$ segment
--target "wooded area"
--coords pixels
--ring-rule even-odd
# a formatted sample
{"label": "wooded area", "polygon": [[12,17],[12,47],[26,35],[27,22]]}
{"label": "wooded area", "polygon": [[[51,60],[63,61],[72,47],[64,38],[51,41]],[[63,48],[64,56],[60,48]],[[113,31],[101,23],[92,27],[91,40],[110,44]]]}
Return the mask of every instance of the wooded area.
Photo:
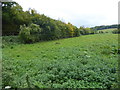
{"label": "wooded area", "polygon": [[[3,18],[2,22],[3,28],[2,27],[3,32],[3,35],[18,35],[20,31],[20,25],[21,27],[24,26],[28,27],[32,24],[35,24],[40,26],[38,27],[42,30],[39,32],[39,36],[41,40],[50,40],[62,38],[75,37],[80,36],[81,34],[85,35],[83,34],[93,34],[94,32],[93,30],[89,28],[85,28],[83,27],[78,28],[70,23],[70,22],[66,24],[66,23],[59,20],[56,20],[46,16],[43,14],[41,14],[37,13],[37,11],[33,9],[29,9],[28,11],[23,11],[22,7],[19,4],[15,2],[3,2],[2,5],[2,14]],[[34,29],[33,29],[26,31],[25,29],[25,32],[33,31],[34,33]]]}
{"label": "wooded area", "polygon": [[[42,40],[51,40],[63,38],[77,37],[81,35],[94,34],[95,34],[97,30],[112,28],[117,28],[117,25],[102,26],[98,26],[91,28],[86,28],[82,26],[81,26],[78,28],[70,23],[71,22],[66,23],[61,21],[62,20],[56,20],[46,16],[43,14],[41,14],[37,13],[37,11],[33,9],[29,9],[28,11],[23,11],[23,9],[18,3],[14,2],[3,2],[2,5],[2,26],[3,24],[2,31],[3,29],[2,34],[3,36],[8,35],[20,35],[21,39],[22,40],[26,43],[30,43]],[[39,26],[36,28],[40,28],[38,30],[34,28],[37,26]],[[116,33],[117,31],[113,32]],[[33,27],[30,26],[32,25]]]}

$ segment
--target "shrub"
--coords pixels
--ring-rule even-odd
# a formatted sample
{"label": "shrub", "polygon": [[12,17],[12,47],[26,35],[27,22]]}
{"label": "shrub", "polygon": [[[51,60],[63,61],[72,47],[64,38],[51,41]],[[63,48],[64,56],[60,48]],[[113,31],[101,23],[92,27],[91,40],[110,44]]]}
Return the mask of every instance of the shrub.
{"label": "shrub", "polygon": [[105,33],[103,31],[99,31],[99,33]]}
{"label": "shrub", "polygon": [[114,34],[119,34],[120,33],[120,29],[116,29],[111,32]]}
{"label": "shrub", "polygon": [[96,33],[95,32],[93,29],[89,28],[80,27],[79,30],[80,30],[80,34],[85,35],[92,34]]}
{"label": "shrub", "polygon": [[20,30],[19,35],[20,39],[25,43],[31,43],[36,42],[40,40],[41,32],[41,27],[40,29],[39,25],[33,24],[34,23],[31,24],[27,27],[26,25],[20,26]]}

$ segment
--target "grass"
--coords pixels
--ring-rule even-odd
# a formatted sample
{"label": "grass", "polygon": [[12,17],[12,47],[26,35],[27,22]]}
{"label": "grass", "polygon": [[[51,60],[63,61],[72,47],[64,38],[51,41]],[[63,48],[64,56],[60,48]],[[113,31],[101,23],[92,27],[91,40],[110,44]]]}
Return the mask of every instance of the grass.
{"label": "grass", "polygon": [[98,30],[99,31],[97,32],[102,31],[105,33],[113,33],[111,32],[117,29],[118,28],[110,28],[112,29],[108,29]]}
{"label": "grass", "polygon": [[3,68],[3,87],[8,86],[10,86],[20,88],[25,88],[29,87],[36,88],[114,88],[117,82],[117,59],[118,51],[117,53],[118,43],[118,35],[116,34],[112,34],[108,33],[110,34],[105,34],[87,35],[73,38],[63,39],[51,41],[41,42],[33,44],[24,44],[20,43],[18,38],[16,37],[3,37]]}

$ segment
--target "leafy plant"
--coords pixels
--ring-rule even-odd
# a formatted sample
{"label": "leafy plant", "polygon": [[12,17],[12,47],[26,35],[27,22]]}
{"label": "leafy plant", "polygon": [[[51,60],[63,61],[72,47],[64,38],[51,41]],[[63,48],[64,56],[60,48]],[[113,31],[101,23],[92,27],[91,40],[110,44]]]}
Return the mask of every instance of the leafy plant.
{"label": "leafy plant", "polygon": [[31,24],[27,27],[26,25],[20,26],[21,32],[20,30],[19,36],[21,40],[25,43],[31,43],[36,42],[40,40],[41,33],[41,29],[38,25],[34,24]]}

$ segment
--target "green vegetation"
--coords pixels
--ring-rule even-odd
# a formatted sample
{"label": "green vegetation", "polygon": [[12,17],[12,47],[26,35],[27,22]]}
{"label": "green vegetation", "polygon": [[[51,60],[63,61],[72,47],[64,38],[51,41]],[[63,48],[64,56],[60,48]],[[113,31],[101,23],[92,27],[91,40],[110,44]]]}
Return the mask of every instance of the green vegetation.
{"label": "green vegetation", "polygon": [[113,29],[107,29],[99,30],[96,32],[101,33],[112,33],[118,29],[116,28],[111,28]]}
{"label": "green vegetation", "polygon": [[[2,72],[2,87],[9,86],[13,88],[105,88],[109,89],[118,87],[117,84],[119,78],[117,78],[117,72],[119,71],[117,63],[118,63],[118,55],[120,54],[120,50],[118,46],[118,41],[119,25],[118,30],[116,29],[117,25],[101,26],[97,26],[92,28],[88,28],[82,27],[78,28],[70,23],[71,22],[66,23],[59,20],[53,19],[42,14],[37,13],[37,11],[33,9],[29,9],[28,11],[23,11],[22,7],[18,3],[14,2],[2,2],[2,26],[3,33],[2,42],[2,46],[0,46],[2,49],[2,67],[3,65]],[[98,34],[103,33],[105,34]]]}
{"label": "green vegetation", "polygon": [[92,27],[91,29],[97,30],[110,29],[118,28],[119,25],[117,24],[113,24],[115,25],[104,25]]}
{"label": "green vegetation", "polygon": [[22,44],[19,40],[17,36],[4,36],[3,39],[3,47],[2,45],[3,51],[3,87],[7,86],[11,86],[14,88],[25,88],[29,87],[34,88],[108,88],[108,89],[112,88],[116,88],[117,80],[117,69],[118,49],[118,35],[116,34],[96,34],[94,35],[88,35],[72,38],[57,40],[52,41],[42,42],[31,44]]}
{"label": "green vegetation", "polygon": [[26,24],[27,25],[31,22],[30,19],[30,14],[29,16],[28,11],[25,12],[24,13],[22,8],[18,3],[14,2],[2,2],[2,35],[17,35],[19,32],[20,25]]}
{"label": "green vegetation", "polygon": [[113,31],[111,32],[115,34],[120,34],[120,29],[117,29]]}
{"label": "green vegetation", "polygon": [[34,42],[40,41],[39,40],[41,37],[41,28],[38,26],[40,25],[32,24],[28,27],[24,26],[26,25],[20,27],[21,30],[19,34],[20,39],[25,43],[29,43]]}
{"label": "green vegetation", "polygon": [[116,28],[111,28],[113,29],[109,29],[97,30],[97,33],[108,33],[119,34],[120,33],[120,29]]}
{"label": "green vegetation", "polygon": [[[23,41],[23,38],[25,39],[25,43],[32,43],[38,41],[55,40],[57,39],[64,38],[77,37],[81,35],[82,33],[83,35],[90,34],[94,34],[94,30],[90,29],[91,28],[86,28],[82,27],[78,28],[70,23],[71,22],[65,23],[59,20],[55,20],[42,14],[37,13],[37,11],[33,9],[29,9],[28,11],[23,11],[22,7],[18,4],[15,2],[4,2],[2,3],[2,7],[3,13],[2,11],[3,19],[2,17],[3,25],[3,35],[18,35],[19,33],[24,31],[25,32],[24,35],[22,34],[24,37],[20,37]],[[35,24],[38,25],[41,30],[41,32],[39,32],[39,40],[37,39],[38,40],[31,40],[31,38],[33,39],[33,35],[29,35],[29,39],[27,36],[29,31],[34,31],[35,28],[31,28],[30,26],[31,24]],[[19,27],[25,27],[24,30]],[[25,37],[27,38],[26,40]]]}

